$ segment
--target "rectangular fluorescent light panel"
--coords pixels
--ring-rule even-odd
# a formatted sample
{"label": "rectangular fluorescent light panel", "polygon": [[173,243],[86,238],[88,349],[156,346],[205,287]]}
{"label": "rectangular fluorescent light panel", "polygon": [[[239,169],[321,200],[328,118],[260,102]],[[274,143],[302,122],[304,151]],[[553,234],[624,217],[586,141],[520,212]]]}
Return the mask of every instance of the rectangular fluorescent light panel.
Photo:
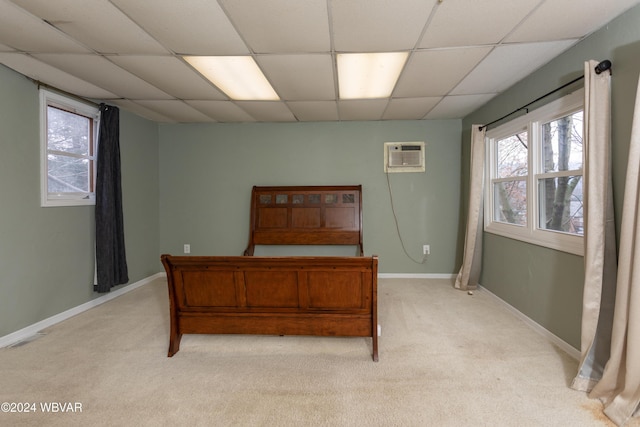
{"label": "rectangular fluorescent light panel", "polygon": [[279,97],[251,56],[184,56],[184,59],[228,96],[235,100],[279,100]]}
{"label": "rectangular fluorescent light panel", "polygon": [[392,91],[408,57],[409,52],[389,52],[387,53],[369,53],[337,54],[337,61],[340,99],[348,99],[385,98],[391,96]]}

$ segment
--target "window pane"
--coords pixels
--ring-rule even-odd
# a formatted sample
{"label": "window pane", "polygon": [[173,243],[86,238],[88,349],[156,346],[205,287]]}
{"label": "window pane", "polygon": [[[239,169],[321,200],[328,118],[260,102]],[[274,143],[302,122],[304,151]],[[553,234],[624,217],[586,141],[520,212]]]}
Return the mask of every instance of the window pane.
{"label": "window pane", "polygon": [[54,150],[83,155],[90,155],[91,138],[90,119],[84,116],[68,112],[48,105],[47,110],[48,132],[47,146],[49,150]]}
{"label": "window pane", "polygon": [[578,170],[582,169],[583,135],[583,112],[579,111],[570,115],[549,122],[542,125],[542,141],[543,145],[542,154],[543,157],[542,162],[544,172],[549,172],[573,170]]}
{"label": "window pane", "polygon": [[583,235],[584,231],[583,226],[583,209],[582,176],[570,176],[568,177],[559,177],[542,179],[538,181],[540,205],[540,219],[538,227],[542,229],[559,231],[574,234]]}
{"label": "window pane", "polygon": [[48,154],[48,193],[74,192],[89,192],[90,162],[86,159],[58,155]]}
{"label": "window pane", "polygon": [[497,157],[496,170],[496,177],[503,178],[514,176],[526,176],[528,172],[527,162],[528,160],[528,151],[527,132],[523,131],[506,138],[496,141],[496,153]]}
{"label": "window pane", "polygon": [[526,225],[527,221],[526,205],[527,201],[526,192],[526,181],[522,180],[516,180],[512,181],[500,182],[494,184],[494,220],[517,225]]}

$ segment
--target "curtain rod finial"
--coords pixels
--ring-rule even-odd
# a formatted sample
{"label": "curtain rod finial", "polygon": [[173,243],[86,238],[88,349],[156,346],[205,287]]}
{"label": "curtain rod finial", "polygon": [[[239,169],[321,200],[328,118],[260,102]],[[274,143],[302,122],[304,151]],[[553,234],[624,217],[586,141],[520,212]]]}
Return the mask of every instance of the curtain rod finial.
{"label": "curtain rod finial", "polygon": [[596,74],[600,74],[605,71],[609,70],[611,74],[611,68],[612,64],[611,61],[607,60],[602,60],[595,68],[595,70]]}

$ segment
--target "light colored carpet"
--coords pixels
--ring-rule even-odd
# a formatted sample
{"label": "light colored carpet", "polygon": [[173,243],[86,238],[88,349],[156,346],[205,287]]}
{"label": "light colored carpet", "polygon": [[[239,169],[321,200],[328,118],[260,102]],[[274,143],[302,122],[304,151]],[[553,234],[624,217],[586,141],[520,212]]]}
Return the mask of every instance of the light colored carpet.
{"label": "light colored carpet", "polygon": [[[36,413],[0,413],[0,426],[160,426],[164,425],[209,426],[599,426],[613,425],[601,414],[601,404],[567,387],[576,372],[577,362],[525,325],[482,290],[470,296],[453,288],[449,280],[381,279],[379,284],[380,362],[371,361],[371,339],[359,338],[197,335],[184,335],[179,352],[172,358],[166,358],[168,342],[168,299],[165,279],[158,280],[52,327],[42,337],[22,345],[0,349],[0,402],[36,403]],[[55,402],[81,403],[83,412],[46,413],[40,405]]]}

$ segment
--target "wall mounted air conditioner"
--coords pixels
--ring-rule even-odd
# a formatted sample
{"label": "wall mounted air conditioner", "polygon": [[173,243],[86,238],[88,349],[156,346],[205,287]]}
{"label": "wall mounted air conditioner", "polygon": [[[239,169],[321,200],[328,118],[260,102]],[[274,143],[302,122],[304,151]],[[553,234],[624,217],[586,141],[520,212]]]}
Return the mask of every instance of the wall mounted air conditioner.
{"label": "wall mounted air conditioner", "polygon": [[407,172],[425,172],[425,142],[386,142],[384,145],[384,173]]}

